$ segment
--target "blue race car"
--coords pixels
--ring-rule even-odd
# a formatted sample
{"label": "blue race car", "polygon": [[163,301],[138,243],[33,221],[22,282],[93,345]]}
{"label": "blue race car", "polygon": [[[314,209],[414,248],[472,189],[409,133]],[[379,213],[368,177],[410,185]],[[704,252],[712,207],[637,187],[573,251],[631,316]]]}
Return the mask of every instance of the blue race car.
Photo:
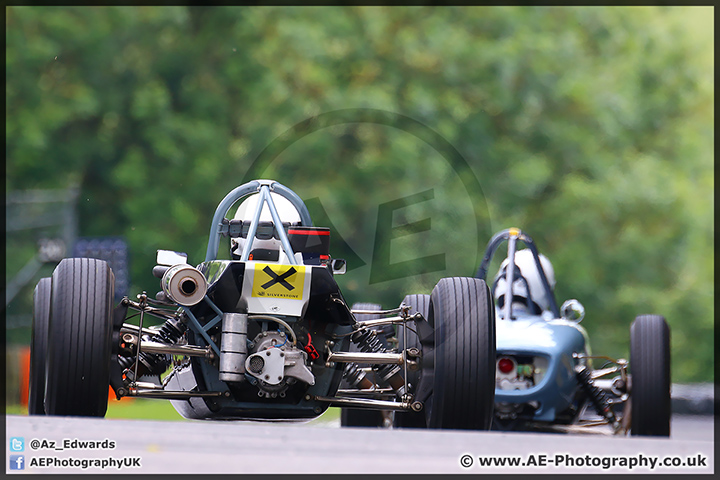
{"label": "blue race car", "polygon": [[[550,261],[538,251],[532,239],[516,227],[498,232],[490,241],[475,277],[485,280],[490,263],[500,245],[507,241],[507,255],[494,278],[491,288],[496,310],[496,378],[494,428],[501,430],[543,429],[573,431],[581,427],[609,425],[615,434],[670,436],[670,371],[669,328],[664,317],[656,315],[639,315],[630,326],[630,361],[591,355],[587,331],[579,324],[586,312],[578,300],[568,300],[558,309],[554,294],[554,273]],[[598,369],[592,365],[596,362],[603,363]],[[520,241],[526,248],[518,248]]]}

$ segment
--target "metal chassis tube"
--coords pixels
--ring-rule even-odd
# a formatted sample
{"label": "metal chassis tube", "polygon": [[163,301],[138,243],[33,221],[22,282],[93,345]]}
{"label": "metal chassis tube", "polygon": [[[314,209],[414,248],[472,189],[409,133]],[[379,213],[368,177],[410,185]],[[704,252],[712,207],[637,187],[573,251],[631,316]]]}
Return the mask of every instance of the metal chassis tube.
{"label": "metal chassis tube", "polygon": [[389,401],[370,399],[363,399],[343,397],[310,396],[310,398],[316,401],[325,402],[335,406],[346,407],[369,409],[377,409],[399,411],[421,411],[423,407],[422,402],[412,402],[404,400],[399,402],[395,401]]}
{"label": "metal chassis tube", "polygon": [[402,365],[406,364],[404,353],[376,353],[354,352],[329,352],[327,362],[352,363],[385,364],[393,364]]}
{"label": "metal chassis tube", "polygon": [[177,391],[168,391],[160,389],[144,388],[133,388],[135,389],[130,389],[127,396],[135,397],[152,398],[173,400],[180,399],[180,400],[201,397],[220,397],[229,395],[229,392],[199,392]]}

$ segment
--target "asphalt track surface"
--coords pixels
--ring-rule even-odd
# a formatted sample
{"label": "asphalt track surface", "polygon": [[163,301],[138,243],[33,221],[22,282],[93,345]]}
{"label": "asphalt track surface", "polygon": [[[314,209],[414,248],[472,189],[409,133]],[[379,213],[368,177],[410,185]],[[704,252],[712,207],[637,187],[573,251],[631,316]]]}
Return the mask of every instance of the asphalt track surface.
{"label": "asphalt track surface", "polygon": [[[407,473],[417,474],[558,473],[589,473],[606,474],[633,473],[714,474],[714,420],[712,416],[674,415],[671,438],[615,437],[601,429],[583,433],[519,433],[392,429],[339,428],[338,422],[288,423],[118,420],[70,417],[6,416],[6,473],[19,473],[224,474],[374,474]],[[524,463],[517,466],[486,465],[482,462],[502,462],[501,458],[515,458]],[[24,470],[10,470],[11,455],[23,455]],[[106,439],[105,448],[114,442],[113,448],[82,449],[79,442],[96,441],[101,446]],[[23,452],[12,451],[12,440],[20,436],[24,441]],[[665,460],[685,463],[677,467],[659,465]],[[652,458],[658,462],[652,467]]]}

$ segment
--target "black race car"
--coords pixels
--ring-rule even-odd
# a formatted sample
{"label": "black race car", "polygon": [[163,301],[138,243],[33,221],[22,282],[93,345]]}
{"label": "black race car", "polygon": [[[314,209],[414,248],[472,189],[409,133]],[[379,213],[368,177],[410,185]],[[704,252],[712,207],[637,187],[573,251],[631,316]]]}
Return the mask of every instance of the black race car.
{"label": "black race car", "polygon": [[[105,416],[109,384],[117,396],[169,399],[183,417],[196,419],[298,420],[315,418],[332,405],[355,409],[398,412],[397,418],[432,428],[488,429],[491,423],[495,385],[495,329],[494,308],[488,287],[482,279],[461,277],[441,279],[427,299],[427,311],[420,312],[410,300],[392,311],[350,310],[333,276],[344,273],[345,261],[329,256],[329,229],[313,226],[308,210],[298,195],[275,181],[256,180],[235,188],[219,203],[212,220],[206,257],[198,266],[189,265],[185,254],[160,249],[153,272],[160,279],[161,289],[153,298],[144,292],[113,305],[114,276],[106,261],[89,258],[65,258],[58,264],[51,278],[42,278],[35,290],[31,353],[30,414]],[[399,325],[398,345],[388,345],[377,331],[381,326]],[[231,260],[217,259],[221,239],[231,244]],[[227,218],[232,206],[244,198],[233,218]],[[163,323],[150,327],[148,315]]]}

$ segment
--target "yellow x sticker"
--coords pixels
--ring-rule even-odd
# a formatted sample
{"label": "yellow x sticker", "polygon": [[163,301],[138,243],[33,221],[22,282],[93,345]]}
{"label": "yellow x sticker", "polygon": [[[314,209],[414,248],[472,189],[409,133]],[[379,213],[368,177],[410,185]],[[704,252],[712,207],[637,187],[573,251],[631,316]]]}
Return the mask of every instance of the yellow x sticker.
{"label": "yellow x sticker", "polygon": [[286,299],[299,300],[303,298],[303,293],[305,274],[305,267],[294,265],[262,264],[257,263],[255,267],[252,292],[252,297],[269,298],[282,298]]}

